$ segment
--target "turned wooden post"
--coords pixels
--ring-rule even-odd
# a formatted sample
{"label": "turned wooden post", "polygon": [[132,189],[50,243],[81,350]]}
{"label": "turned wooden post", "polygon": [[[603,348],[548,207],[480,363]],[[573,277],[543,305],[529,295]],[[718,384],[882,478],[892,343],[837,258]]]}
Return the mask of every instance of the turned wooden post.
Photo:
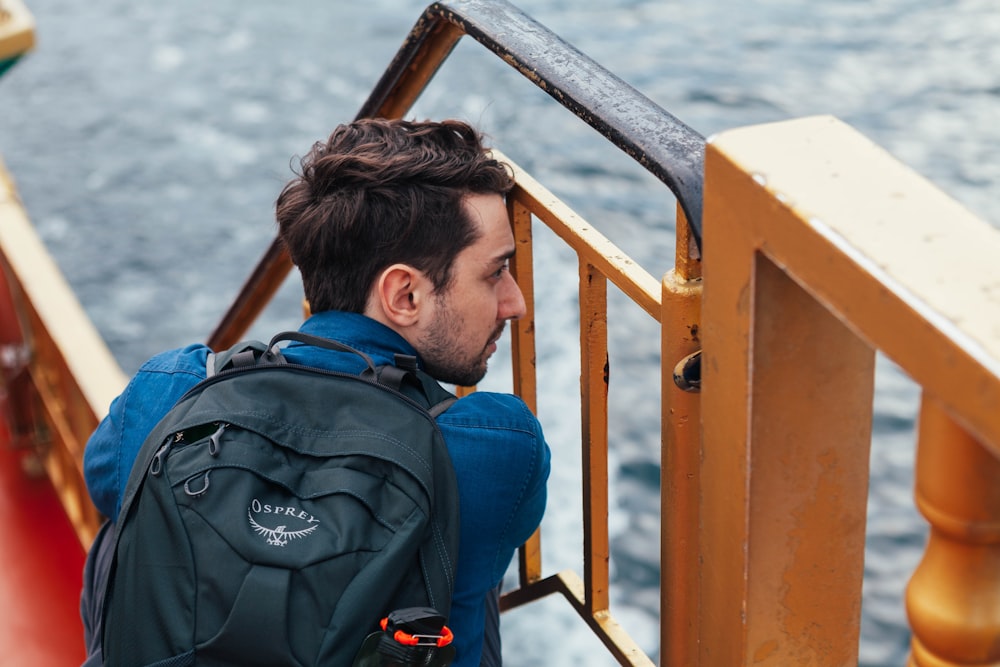
{"label": "turned wooden post", "polygon": [[913,633],[910,667],[990,666],[1000,664],[1000,460],[980,442],[954,421],[938,402],[925,394],[921,409],[916,467],[916,504],[930,524],[930,533],[924,556],[911,579],[906,593],[906,605]]}

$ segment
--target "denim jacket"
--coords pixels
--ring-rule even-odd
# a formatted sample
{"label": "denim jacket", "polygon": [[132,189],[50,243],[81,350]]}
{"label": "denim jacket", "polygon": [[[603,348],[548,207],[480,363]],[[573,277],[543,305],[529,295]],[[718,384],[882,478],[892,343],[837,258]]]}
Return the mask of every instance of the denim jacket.
{"label": "denim jacket", "polygon": [[[450,453],[458,481],[461,518],[460,550],[449,627],[454,631],[457,654],[453,666],[479,665],[485,621],[485,599],[500,581],[516,549],[533,533],[543,515],[551,456],[539,423],[521,399],[508,394],[477,392],[459,400],[437,419]],[[159,354],[145,363],[110,407],[110,411],[89,439],[84,456],[84,474],[92,498],[97,508],[114,522],[118,513],[132,464],[146,435],[184,393],[206,376],[207,347],[197,344]],[[360,314],[330,311],[316,314],[303,323],[300,331],[337,340],[368,354],[378,364],[390,363],[395,353],[416,354],[410,345],[396,332]],[[365,363],[356,355],[292,343],[283,351],[288,361],[332,370],[360,372]]]}

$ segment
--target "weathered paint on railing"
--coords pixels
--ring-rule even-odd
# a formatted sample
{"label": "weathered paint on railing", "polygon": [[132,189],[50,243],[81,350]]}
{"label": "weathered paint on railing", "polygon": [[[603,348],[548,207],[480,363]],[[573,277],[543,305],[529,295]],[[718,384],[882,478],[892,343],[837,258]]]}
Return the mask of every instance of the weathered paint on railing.
{"label": "weathered paint on railing", "polygon": [[701,351],[702,268],[695,251],[683,213],[679,209],[677,217],[677,240],[675,250],[675,268],[667,273],[662,281],[661,354],[661,455],[660,664],[681,666],[696,665],[698,652],[697,620],[699,611],[698,577],[694,575],[699,571],[699,525],[701,438],[700,397],[698,393],[683,391],[674,381],[673,364]]}
{"label": "weathered paint on railing", "polygon": [[[728,131],[713,139],[706,152],[702,418],[700,611],[696,631],[701,665],[855,665],[857,659],[874,350],[882,351],[923,387],[925,406],[918,460],[918,499],[932,526],[932,540],[908,594],[908,606],[914,621],[914,666],[998,663],[997,499],[1000,471],[994,459],[1000,448],[1000,295],[996,289],[1000,234],[840,121],[820,117]],[[954,466],[939,466],[941,446],[957,459]],[[958,426],[939,426],[938,413]],[[968,481],[968,469],[975,467],[978,483]]]}

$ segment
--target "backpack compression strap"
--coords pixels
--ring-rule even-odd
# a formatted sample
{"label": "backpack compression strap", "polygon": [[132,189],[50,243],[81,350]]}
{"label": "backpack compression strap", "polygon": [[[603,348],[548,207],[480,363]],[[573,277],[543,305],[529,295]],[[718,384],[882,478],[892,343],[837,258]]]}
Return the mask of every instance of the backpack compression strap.
{"label": "backpack compression strap", "polygon": [[209,352],[206,363],[206,377],[210,378],[222,371],[229,368],[238,369],[254,366],[262,359],[265,363],[274,365],[287,363],[283,356],[277,348],[270,348],[261,342],[252,340],[242,342],[221,353]]}

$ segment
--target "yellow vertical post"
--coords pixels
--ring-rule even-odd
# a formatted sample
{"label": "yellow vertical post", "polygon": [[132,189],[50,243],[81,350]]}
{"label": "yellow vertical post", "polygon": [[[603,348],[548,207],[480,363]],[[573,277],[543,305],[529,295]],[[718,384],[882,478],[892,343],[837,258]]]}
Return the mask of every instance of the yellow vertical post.
{"label": "yellow vertical post", "polygon": [[698,572],[698,511],[699,491],[698,476],[701,446],[699,393],[681,390],[673,380],[673,366],[700,349],[701,293],[701,265],[688,225],[678,205],[675,267],[662,278],[661,352],[661,616],[660,663],[665,666],[691,667],[697,664]]}
{"label": "yellow vertical post", "polygon": [[535,340],[535,309],[533,264],[532,215],[524,205],[511,198],[507,205],[514,238],[516,251],[511,263],[510,271],[521,289],[525,303],[525,316],[511,323],[513,383],[514,392],[523,399],[533,412],[537,412],[537,394]]}
{"label": "yellow vertical post", "polygon": [[[526,207],[511,196],[507,205],[515,242],[516,252],[511,264],[511,272],[521,289],[525,300],[526,312],[523,317],[513,322],[511,327],[512,349],[513,386],[515,393],[523,399],[531,410],[537,414],[537,389],[535,333],[535,308],[533,266],[532,215]],[[540,580],[542,575],[541,548],[541,533],[539,528],[519,550],[519,578],[521,587]]]}
{"label": "yellow vertical post", "polygon": [[[857,665],[874,366],[874,351],[808,293],[780,265],[768,259],[768,227],[802,225],[802,221],[757,179],[710,142],[706,151],[704,215],[704,292],[702,306],[702,425],[699,650],[700,666]],[[773,144],[761,142],[759,151],[773,151]]]}
{"label": "yellow vertical post", "polygon": [[925,394],[921,408],[916,466],[916,501],[921,512],[930,523],[930,535],[923,558],[913,575],[907,590],[906,605],[913,633],[910,667],[953,667],[973,665],[983,666],[1000,664],[1000,460],[953,420],[938,402]]}
{"label": "yellow vertical post", "polygon": [[582,473],[582,486],[584,525],[584,578],[586,611],[591,616],[609,608],[608,584],[610,549],[608,531],[608,423],[607,408],[609,373],[609,362],[607,348],[607,279],[590,264],[581,258],[580,265],[581,370]]}

